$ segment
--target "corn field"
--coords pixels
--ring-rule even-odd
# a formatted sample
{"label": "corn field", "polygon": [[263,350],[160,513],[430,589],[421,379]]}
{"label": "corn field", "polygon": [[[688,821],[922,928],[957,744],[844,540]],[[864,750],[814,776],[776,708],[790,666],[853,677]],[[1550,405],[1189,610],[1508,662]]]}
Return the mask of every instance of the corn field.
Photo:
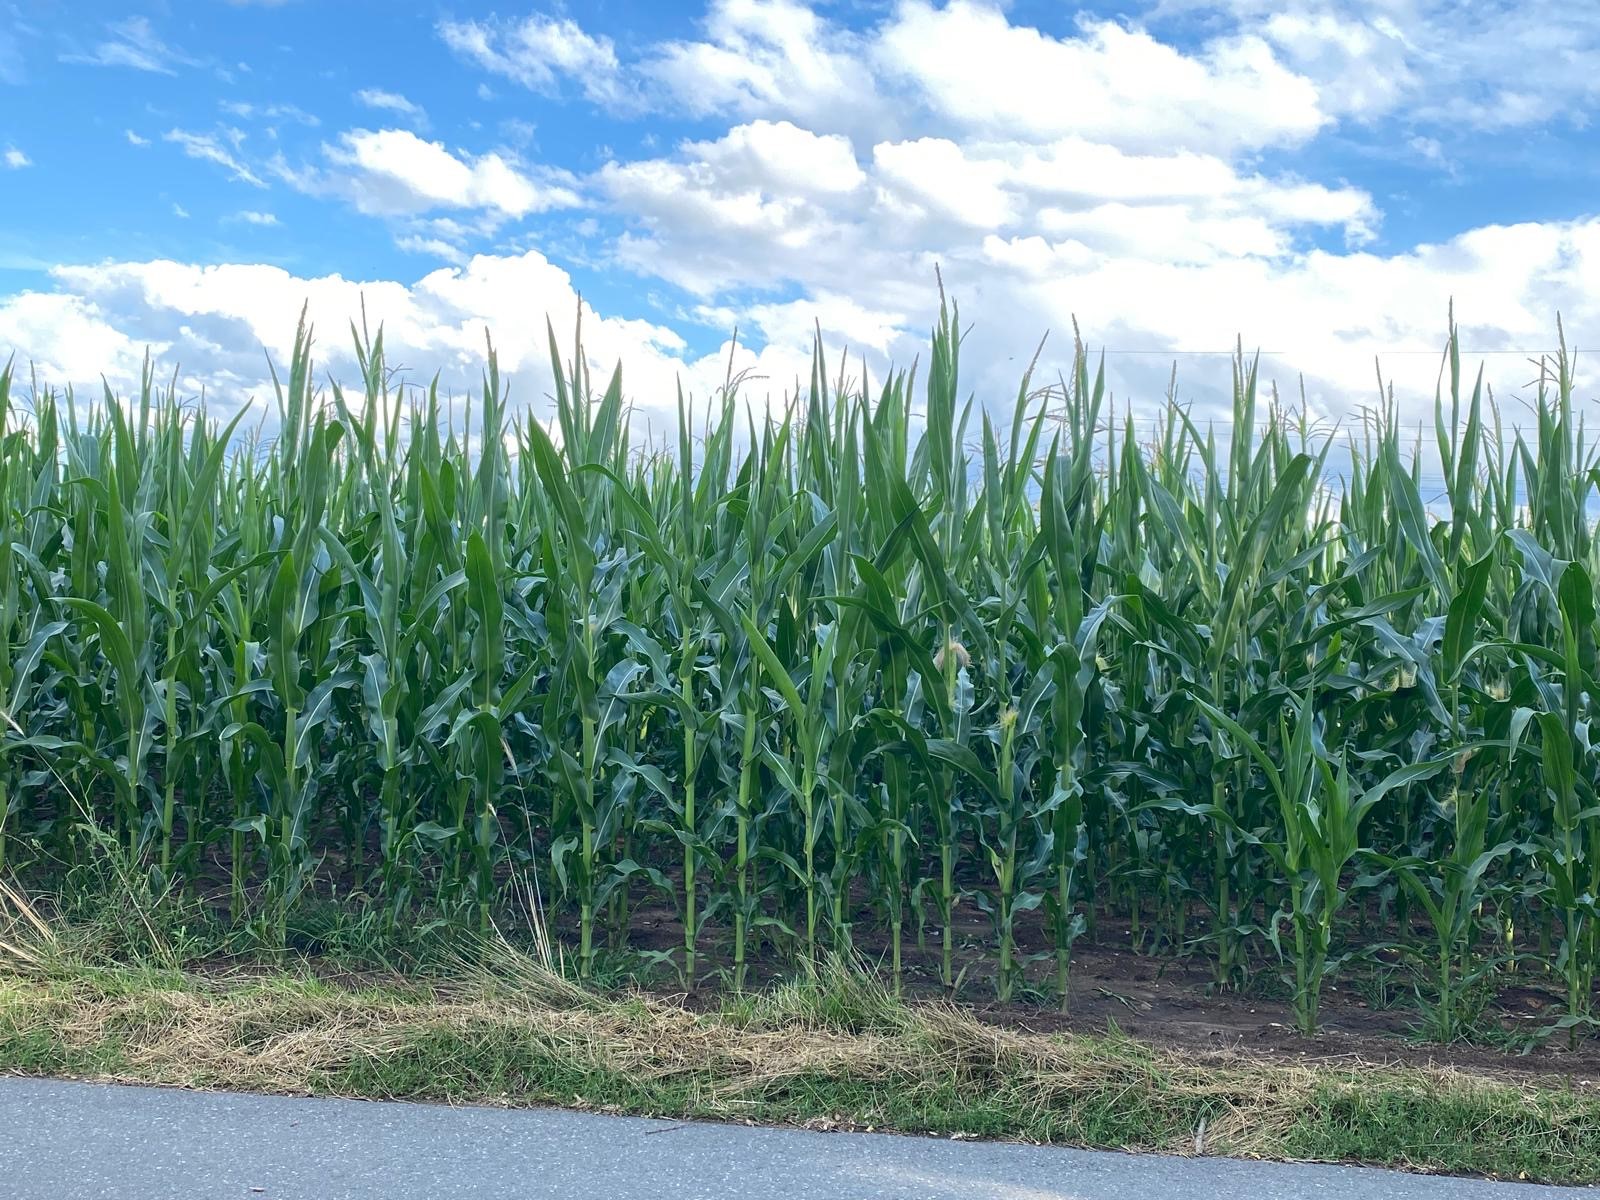
{"label": "corn field", "polygon": [[[1223,986],[1281,962],[1306,1031],[1331,973],[1376,940],[1399,941],[1422,967],[1437,1028],[1454,1030],[1465,988],[1530,960],[1561,989],[1570,1028],[1591,1022],[1600,942],[1600,752],[1590,739],[1599,670],[1590,507],[1600,474],[1574,403],[1570,357],[1552,360],[1521,429],[1463,372],[1452,327],[1432,429],[1402,428],[1391,398],[1342,429],[1314,429],[1236,360],[1231,421],[1204,428],[1176,403],[1137,423],[1109,411],[1102,369],[1080,348],[1065,379],[1024,379],[1013,398],[963,396],[958,315],[942,307],[926,363],[870,385],[834,374],[818,345],[809,384],[773,413],[746,406],[735,381],[701,410],[679,396],[676,444],[647,446],[631,427],[620,370],[602,387],[551,338],[556,413],[548,425],[508,412],[492,349],[464,425],[435,388],[392,393],[381,338],[357,333],[358,387],[317,384],[305,326],[278,389],[275,437],[216,422],[149,378],[137,399],[89,404],[0,375],[0,502],[7,538],[0,560],[0,864],[47,879],[71,865],[91,827],[169,885],[206,894],[281,943],[296,906],[330,882],[399,922],[422,909],[483,926],[530,880],[583,972],[627,938],[640,906],[671,907],[683,936],[670,961],[689,987],[713,969],[741,987],[761,960],[804,967],[872,932],[898,985],[911,953],[954,986],[957,910],[987,915],[992,976],[1002,999],[1029,983],[1065,999],[1074,942],[1117,920],[1144,943],[1207,958]],[[1022,924],[1046,934],[1048,951],[1018,949]],[[1424,493],[1423,462],[1444,475],[1443,495]]]}

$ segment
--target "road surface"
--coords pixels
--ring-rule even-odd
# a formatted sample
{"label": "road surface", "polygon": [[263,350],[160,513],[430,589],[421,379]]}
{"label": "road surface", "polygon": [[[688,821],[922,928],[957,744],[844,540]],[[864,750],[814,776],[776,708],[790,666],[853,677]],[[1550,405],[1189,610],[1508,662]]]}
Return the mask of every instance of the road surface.
{"label": "road surface", "polygon": [[1424,1177],[1371,1169],[1160,1157],[868,1134],[823,1133],[626,1118],[558,1111],[515,1110],[205,1093],[0,1077],[0,1198],[28,1200],[547,1200],[594,1197],[600,1200],[1130,1200],[1523,1200],[1596,1199],[1594,1191]]}

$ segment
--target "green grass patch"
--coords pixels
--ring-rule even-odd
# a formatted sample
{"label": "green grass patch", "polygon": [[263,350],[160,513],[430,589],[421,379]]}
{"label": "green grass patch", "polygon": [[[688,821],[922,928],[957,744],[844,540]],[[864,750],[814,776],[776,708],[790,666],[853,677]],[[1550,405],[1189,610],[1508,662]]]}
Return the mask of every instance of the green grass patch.
{"label": "green grass patch", "polygon": [[1586,1095],[1568,1087],[1513,1087],[1464,1081],[1446,1089],[1429,1089],[1408,1078],[1372,1082],[1356,1078],[1318,1083],[1310,1103],[1284,1133],[1281,1147],[1286,1157],[1363,1161],[1441,1172],[1584,1183],[1600,1179],[1600,1104],[1592,1092]]}
{"label": "green grass patch", "polygon": [[986,1026],[956,1007],[902,1003],[871,979],[836,965],[816,980],[730,998],[717,1011],[697,1012],[656,996],[585,991],[507,951],[497,962],[448,981],[343,982],[288,969],[223,975],[55,964],[45,970],[0,976],[0,1070],[210,1088],[509,1105],[558,1105],[610,1112],[1003,1139],[1114,1149],[1375,1163],[1420,1170],[1575,1183],[1600,1179],[1600,1095],[1583,1086],[1411,1067],[1296,1064],[1156,1048],[1121,1035],[1034,1035]]}

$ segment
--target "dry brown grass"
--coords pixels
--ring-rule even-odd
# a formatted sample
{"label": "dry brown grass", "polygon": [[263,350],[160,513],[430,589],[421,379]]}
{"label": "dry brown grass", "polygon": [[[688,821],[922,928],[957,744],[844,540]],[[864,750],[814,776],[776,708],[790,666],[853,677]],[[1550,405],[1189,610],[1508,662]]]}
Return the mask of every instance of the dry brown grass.
{"label": "dry brown grass", "polygon": [[[408,993],[331,987],[310,981],[185,976],[135,987],[105,977],[49,982],[13,978],[0,989],[0,1021],[81,1053],[114,1045],[117,1061],[94,1074],[103,1080],[280,1093],[369,1094],[349,1085],[355,1067],[362,1078],[385,1078],[384,1063],[430,1044],[465,1048],[462,1057],[512,1048],[524,1061],[560,1062],[577,1072],[673,1091],[696,1116],[759,1118],[765,1101],[796,1080],[824,1078],[893,1091],[902,1096],[953,1086],[1016,1114],[1021,1128],[1089,1107],[1143,1109],[1142,1128],[1167,1130],[1165,1138],[1135,1144],[1172,1153],[1276,1154],[1306,1107],[1331,1086],[1357,1094],[1371,1087],[1370,1068],[1295,1067],[1222,1052],[1198,1055],[1156,1049],[1123,1039],[1039,1035],[992,1027],[949,1005],[895,1006],[891,1022],[863,1029],[833,1028],[777,998],[739,1019],[693,1011],[669,999],[637,995],[609,1002],[581,992],[582,1003],[566,1003],[573,985],[556,978],[539,979],[525,963],[518,987],[469,985]],[[1384,1087],[1422,1098],[1519,1087],[1510,1081],[1430,1068],[1384,1068]],[[529,1097],[484,1093],[472,1099],[510,1104]],[[1538,1101],[1538,1090],[1526,1083],[1528,1103]]]}
{"label": "dry brown grass", "polygon": [[329,980],[259,964],[232,972],[95,966],[72,958],[70,929],[58,934],[22,898],[0,884],[0,1069],[182,1087],[508,1104],[565,1104],[675,1116],[930,1132],[1147,1150],[1289,1158],[1356,1158],[1405,1166],[1574,1181],[1600,1177],[1600,1098],[1592,1088],[1434,1067],[1268,1060],[1222,1051],[1204,1053],[1152,1046],[1120,1036],[1043,1035],[990,1025],[951,1004],[907,1004],[849,964],[832,963],[817,977],[756,996],[731,997],[716,1011],[699,1011],[674,998],[638,993],[602,994],[579,986],[499,942],[459,965],[448,980]]}
{"label": "dry brown grass", "polygon": [[52,955],[58,946],[54,932],[25,896],[0,878],[0,966],[10,965],[18,969],[37,969]]}

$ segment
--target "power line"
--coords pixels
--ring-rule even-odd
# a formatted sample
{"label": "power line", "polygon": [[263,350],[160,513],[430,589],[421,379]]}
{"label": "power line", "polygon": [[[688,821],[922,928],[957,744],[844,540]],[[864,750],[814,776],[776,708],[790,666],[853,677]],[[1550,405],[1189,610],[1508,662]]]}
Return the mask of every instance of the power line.
{"label": "power line", "polygon": [[[1239,349],[1215,350],[1161,349],[1153,348],[1103,349],[1085,347],[1090,358],[1100,354],[1111,356],[1157,355],[1167,357],[1210,356],[1234,357],[1239,353]],[[1534,356],[1557,356],[1560,348],[1528,349],[1459,350],[1462,358],[1511,355]],[[1384,355],[1430,355],[1443,358],[1444,349],[1396,348],[1380,348],[1371,352]],[[1278,357],[1289,357],[1314,353],[1303,350],[1294,351],[1255,349],[1246,349],[1244,354]],[[1340,355],[1350,355],[1352,347],[1336,347]]]}

